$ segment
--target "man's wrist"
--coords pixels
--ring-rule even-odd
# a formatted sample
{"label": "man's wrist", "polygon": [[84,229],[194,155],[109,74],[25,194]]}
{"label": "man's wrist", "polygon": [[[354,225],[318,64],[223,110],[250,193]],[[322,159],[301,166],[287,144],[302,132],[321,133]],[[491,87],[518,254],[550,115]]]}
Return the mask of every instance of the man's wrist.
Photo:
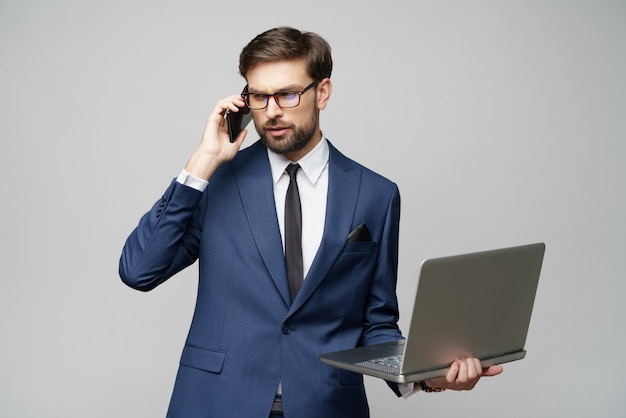
{"label": "man's wrist", "polygon": [[205,190],[208,184],[206,180],[196,177],[189,173],[184,169],[183,169],[177,178],[177,182],[184,185],[191,187],[201,192]]}
{"label": "man's wrist", "polygon": [[198,150],[192,154],[185,167],[184,166],[185,171],[198,178],[208,181],[213,174],[218,168],[222,164],[223,160],[219,159],[213,154]]}
{"label": "man's wrist", "polygon": [[430,387],[424,382],[426,381],[420,381],[419,384],[422,391],[429,393],[433,393],[445,391],[445,389],[443,388],[436,388]]}

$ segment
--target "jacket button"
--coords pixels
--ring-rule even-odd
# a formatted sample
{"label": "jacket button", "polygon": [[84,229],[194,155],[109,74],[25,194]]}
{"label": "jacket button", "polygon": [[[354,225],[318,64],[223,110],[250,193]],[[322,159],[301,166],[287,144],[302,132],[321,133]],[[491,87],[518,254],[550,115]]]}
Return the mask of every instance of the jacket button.
{"label": "jacket button", "polygon": [[290,333],[292,330],[288,324],[283,324],[281,328],[282,333],[286,335]]}

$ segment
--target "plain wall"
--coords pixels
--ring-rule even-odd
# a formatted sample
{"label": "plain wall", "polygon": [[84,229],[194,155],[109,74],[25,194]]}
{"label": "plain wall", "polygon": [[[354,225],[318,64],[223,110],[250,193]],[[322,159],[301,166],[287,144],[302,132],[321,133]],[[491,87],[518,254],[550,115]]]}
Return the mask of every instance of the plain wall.
{"label": "plain wall", "polygon": [[[140,293],[122,285],[116,270],[125,237],[178,173],[199,142],[206,118],[219,98],[239,92],[244,82],[236,73],[240,49],[259,32],[281,24],[318,32],[332,44],[335,64],[333,98],[322,116],[323,133],[343,152],[398,183],[402,194],[401,245],[398,289],[402,328],[407,329],[421,259],[544,240],[547,249],[524,360],[506,365],[503,375],[485,380],[471,393],[418,394],[407,400],[396,399],[383,382],[367,377],[366,382],[373,417],[445,417],[455,415],[490,417],[620,417],[626,415],[624,346],[626,306],[623,302],[625,261],[626,1],[327,1],[157,1],[1,0],[0,5],[0,228],[0,415],[4,417],[164,417],[195,301],[197,264],[150,293]],[[251,131],[244,147],[257,138]]]}

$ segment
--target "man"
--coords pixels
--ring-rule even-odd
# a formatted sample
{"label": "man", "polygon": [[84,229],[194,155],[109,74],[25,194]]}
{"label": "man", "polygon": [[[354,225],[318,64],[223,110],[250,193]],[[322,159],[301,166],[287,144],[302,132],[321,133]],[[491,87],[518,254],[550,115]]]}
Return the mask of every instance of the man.
{"label": "man", "polygon": [[[177,178],[129,236],[120,259],[120,275],[126,284],[140,290],[150,290],[199,259],[199,290],[192,324],[184,347],[168,413],[169,417],[364,417],[369,416],[362,375],[323,365],[317,354],[400,339],[396,286],[400,196],[396,185],[344,156],[321,133],[318,116],[330,100],[332,62],[329,44],[317,35],[282,26],[257,35],[240,54],[240,72],[247,82],[246,93],[220,100],[208,119],[200,145]],[[416,388],[391,386],[397,394],[428,388],[471,389],[482,375],[495,375],[502,369],[498,366],[483,371],[475,358],[456,361],[447,377],[430,380]],[[260,140],[240,151],[247,130],[230,143],[224,112],[250,107]],[[297,229],[302,236],[291,244],[291,197],[296,187],[299,193],[301,220]],[[286,168],[295,164],[296,186],[291,186]],[[293,269],[290,259],[292,251],[301,257]]]}

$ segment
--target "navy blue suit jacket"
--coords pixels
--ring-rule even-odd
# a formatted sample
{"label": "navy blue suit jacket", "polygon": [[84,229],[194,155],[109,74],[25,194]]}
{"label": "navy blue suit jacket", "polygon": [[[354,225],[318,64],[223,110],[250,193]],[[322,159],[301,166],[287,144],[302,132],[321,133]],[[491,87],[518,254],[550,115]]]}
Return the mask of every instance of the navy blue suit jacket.
{"label": "navy blue suit jacket", "polygon": [[[173,182],[128,238],[120,260],[120,275],[126,284],[140,290],[150,290],[199,259],[199,286],[194,316],[182,354],[168,413],[172,418],[217,417],[268,417],[278,384],[282,384],[284,416],[297,418],[364,417],[369,416],[362,376],[320,363],[317,354],[400,339],[396,287],[400,199],[397,185],[347,158],[330,145],[327,213],[322,242],[302,287],[292,304],[290,299],[281,239],[275,208],[272,179],[266,148],[258,141],[220,167],[204,192]],[[348,242],[348,234],[364,222],[372,241]]]}

